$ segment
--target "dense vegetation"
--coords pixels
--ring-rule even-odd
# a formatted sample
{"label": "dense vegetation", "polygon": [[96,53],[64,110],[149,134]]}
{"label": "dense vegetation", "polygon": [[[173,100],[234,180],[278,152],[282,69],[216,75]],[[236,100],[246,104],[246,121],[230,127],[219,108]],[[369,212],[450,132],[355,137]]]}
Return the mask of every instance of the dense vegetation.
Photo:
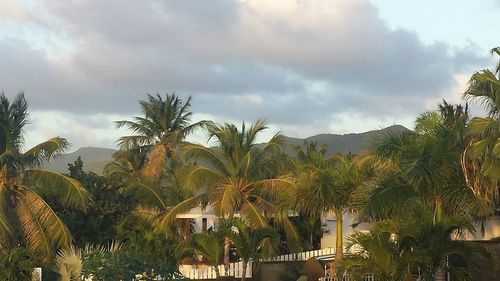
{"label": "dense vegetation", "polygon": [[[467,105],[454,105],[443,101],[435,111],[426,112],[417,117],[414,131],[387,135],[370,150],[358,155],[335,155],[327,158],[326,148],[310,142],[294,148],[295,156],[284,155],[282,136],[277,135],[263,144],[256,143],[260,134],[267,129],[265,122],[260,120],[251,125],[218,124],[211,121],[191,122],[191,98],[184,100],[177,95],[151,96],[139,102],[143,113],[132,120],[117,121],[116,126],[130,129],[133,134],[118,139],[120,148],[102,176],[85,171],[81,159],[69,164],[66,175],[40,169],[40,164],[65,151],[68,145],[66,139],[55,137],[28,150],[24,149],[23,127],[27,124],[28,106],[22,93],[10,101],[3,93],[0,97],[0,263],[2,280],[30,280],[30,268],[36,264],[44,267],[51,279],[72,280],[92,275],[95,280],[139,279],[152,280],[157,274],[167,279],[180,278],[178,264],[201,262],[214,266],[218,275],[223,275],[216,266],[229,264],[231,247],[245,264],[276,254],[316,248],[322,232],[320,219],[326,212],[336,215],[336,257],[334,268],[337,275],[347,271],[354,278],[370,272],[381,280],[404,280],[419,270],[425,280],[442,280],[447,271],[457,280],[473,280],[479,266],[492,262],[491,254],[482,247],[457,240],[463,233],[475,231],[474,223],[492,215],[499,206],[500,158],[500,68],[495,69],[479,71],[472,76],[464,95],[466,101],[478,101],[485,106],[486,116],[471,117]],[[191,219],[179,219],[178,215],[199,206],[212,209],[220,221],[217,228],[194,234]],[[348,212],[362,222],[373,223],[370,233],[358,233],[344,239],[341,219]],[[187,142],[186,137],[196,130],[204,130],[214,145],[210,148]],[[345,243],[362,250],[344,259],[343,253]],[[500,55],[500,48],[494,48],[491,53]]]}

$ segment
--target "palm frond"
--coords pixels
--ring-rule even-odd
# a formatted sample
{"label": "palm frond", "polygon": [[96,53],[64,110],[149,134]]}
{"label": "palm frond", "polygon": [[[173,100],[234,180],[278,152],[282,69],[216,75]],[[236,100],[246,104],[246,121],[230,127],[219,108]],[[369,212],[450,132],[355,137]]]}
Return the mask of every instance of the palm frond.
{"label": "palm frond", "polygon": [[84,261],[83,260],[83,255],[82,250],[76,248],[75,246],[71,245],[70,247],[59,250],[55,258],[55,263],[59,273],[61,281],[67,281],[80,280]]}
{"label": "palm frond", "polygon": [[284,176],[272,179],[268,179],[258,180],[253,183],[253,187],[256,189],[256,193],[267,198],[274,200],[284,193],[290,192],[294,188],[296,183],[296,178],[289,176]]}
{"label": "palm frond", "polygon": [[7,241],[9,236],[12,232],[9,220],[8,221],[8,216],[6,207],[8,206],[7,199],[7,192],[5,186],[4,184],[0,185],[0,247],[5,246],[3,241]]}
{"label": "palm frond", "polygon": [[154,142],[154,138],[153,140],[150,136],[136,135],[132,135],[128,136],[124,136],[119,138],[118,143],[120,150],[129,150],[138,149],[136,148],[152,145]]}
{"label": "palm frond", "polygon": [[178,215],[184,212],[186,212],[193,208],[198,206],[203,199],[204,195],[197,195],[199,196],[194,196],[185,200],[174,206],[169,208],[161,213],[158,220],[157,224],[155,225],[155,229],[161,230],[168,229],[173,225]]}
{"label": "palm frond", "polygon": [[191,190],[197,190],[210,189],[218,183],[224,182],[226,178],[215,170],[210,169],[206,167],[200,166],[194,165],[196,166],[187,167],[180,170],[180,174],[182,185],[187,188]]}
{"label": "palm frond", "polygon": [[34,169],[26,170],[23,175],[25,184],[37,192],[43,195],[51,196],[60,201],[65,206],[74,207],[85,211],[92,201],[91,195],[86,190],[80,182],[68,176],[63,175],[53,171]]}
{"label": "palm frond", "polygon": [[155,206],[165,210],[169,207],[167,206],[161,189],[155,182],[136,180],[132,182],[127,186],[127,192],[134,194],[142,202],[146,204]]}
{"label": "palm frond", "polygon": [[243,216],[248,221],[250,225],[262,228],[267,227],[268,227],[268,223],[266,218],[264,216],[262,211],[257,205],[252,203],[248,201],[245,201],[241,209],[241,216]]}
{"label": "palm frond", "polygon": [[16,210],[29,248],[41,254],[44,260],[48,261],[52,255],[52,251],[53,247],[57,248],[70,246],[72,239],[68,229],[50,206],[38,195],[34,192],[27,190],[23,192],[17,192],[19,199]]}
{"label": "palm frond", "polygon": [[41,165],[44,161],[48,161],[58,154],[65,152],[69,145],[66,139],[58,137],[50,139],[35,146],[24,153],[23,154],[23,158],[24,162],[31,166],[37,166]]}
{"label": "palm frond", "polygon": [[148,160],[145,165],[143,170],[143,174],[148,177],[153,178],[159,178],[161,170],[166,165],[169,149],[166,144],[160,143],[154,145],[148,156]]}
{"label": "palm frond", "polygon": [[238,186],[231,182],[226,184],[218,184],[210,195],[209,201],[212,202],[214,208],[217,215],[221,217],[229,216],[235,213],[242,205],[244,196],[241,190]]}

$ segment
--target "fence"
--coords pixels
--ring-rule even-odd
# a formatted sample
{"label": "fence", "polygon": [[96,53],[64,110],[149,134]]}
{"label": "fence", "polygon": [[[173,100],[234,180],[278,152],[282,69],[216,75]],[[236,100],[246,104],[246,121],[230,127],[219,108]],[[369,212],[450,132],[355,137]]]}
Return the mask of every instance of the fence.
{"label": "fence", "polygon": [[[204,265],[198,266],[183,265],[179,267],[180,272],[186,277],[192,279],[216,279],[215,269],[211,266]],[[233,276],[237,278],[241,278],[243,271],[243,262],[230,263],[228,272],[225,272],[224,265],[219,265],[218,268],[221,276]],[[247,271],[245,275],[248,279],[252,277],[252,262],[250,261],[247,266]]]}
{"label": "fence", "polygon": [[[277,256],[263,260],[263,262],[284,261],[305,261],[312,257],[333,258],[335,251],[333,248],[325,248],[323,249],[310,251]],[[211,266],[203,265],[199,266],[183,265],[178,268],[184,276],[194,280],[199,279],[216,279],[216,274],[214,268]],[[235,263],[230,263],[229,270],[226,274],[223,265],[218,266],[221,276],[234,276],[239,279],[242,275],[243,267],[242,261]],[[252,262],[250,261],[247,267],[246,278],[252,278]],[[369,281],[373,280],[365,280]]]}
{"label": "fence", "polygon": [[334,258],[335,251],[334,248],[325,248],[323,249],[315,250],[303,252],[277,256],[267,259],[263,260],[268,262],[273,261],[305,261],[312,257]]}

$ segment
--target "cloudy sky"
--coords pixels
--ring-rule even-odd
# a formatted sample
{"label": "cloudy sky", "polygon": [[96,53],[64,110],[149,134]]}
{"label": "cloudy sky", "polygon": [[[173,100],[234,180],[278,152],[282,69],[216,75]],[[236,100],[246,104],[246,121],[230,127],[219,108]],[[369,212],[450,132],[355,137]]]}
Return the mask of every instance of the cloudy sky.
{"label": "cloudy sky", "polygon": [[500,14],[500,0],[429,0],[411,1],[389,0],[182,0],[177,1],[71,0],[0,0],[0,90],[10,97],[23,90],[31,107],[31,122],[27,131],[29,145],[56,135],[66,137],[76,148],[84,146],[115,147],[116,138],[128,132],[114,129],[113,121],[127,119],[139,114],[138,100],[145,98],[147,93],[176,93],[186,97],[191,94],[196,119],[237,122],[267,118],[271,127],[269,134],[279,131],[289,136],[302,137],[320,133],[337,133],[360,132],[400,123],[410,128],[417,113],[434,108],[441,99],[458,102],[472,71],[494,66],[488,50],[500,44],[498,36],[498,18]]}

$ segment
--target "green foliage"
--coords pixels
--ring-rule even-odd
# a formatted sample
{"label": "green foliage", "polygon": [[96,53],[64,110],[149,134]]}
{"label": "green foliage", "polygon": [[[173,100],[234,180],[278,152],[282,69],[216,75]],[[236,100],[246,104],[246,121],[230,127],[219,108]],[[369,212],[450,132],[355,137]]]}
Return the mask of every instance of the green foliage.
{"label": "green foliage", "polygon": [[299,234],[302,238],[301,245],[303,249],[310,250],[319,249],[321,238],[323,237],[324,231],[322,227],[322,223],[320,217],[314,217],[305,215],[301,215],[291,219],[296,227]]}
{"label": "green foliage", "polygon": [[[463,161],[463,168],[467,181],[467,185],[474,191],[477,196],[481,196],[492,201],[499,202],[500,170],[500,59],[499,62],[493,71],[486,69],[473,74],[468,83],[468,87],[464,94],[464,98],[471,101],[478,102],[483,105],[487,113],[487,117],[476,117],[471,120],[468,129],[469,143],[465,153],[467,161]],[[491,49],[491,54],[500,56],[500,47]]]}
{"label": "green foliage", "polygon": [[196,259],[196,255],[200,255],[213,267],[217,277],[220,276],[219,268],[218,267],[222,261],[222,257],[224,249],[224,232],[218,231],[209,233],[205,232],[192,234],[186,242],[186,250],[193,251],[195,260]]}
{"label": "green foliage", "polygon": [[[159,253],[160,249],[154,252],[140,251],[135,251],[131,249],[126,249],[116,244],[111,244],[109,247],[93,248],[86,249],[84,255],[84,262],[82,272],[82,276],[87,277],[92,276],[93,280],[99,281],[118,280],[155,280],[156,276],[160,275],[167,280],[181,277],[178,271],[175,261],[167,262],[164,261],[158,262],[159,258],[154,256]],[[162,256],[166,255],[163,252]]]}
{"label": "green foliage", "polygon": [[129,221],[124,221],[118,228],[117,237],[121,242],[121,246],[120,250],[123,252],[131,253],[137,257],[138,261],[141,265],[142,272],[146,269],[152,270],[165,277],[174,276],[179,276],[178,267],[182,259],[188,256],[183,247],[183,242],[178,236],[172,235],[168,235],[164,232],[155,230],[150,226],[142,225],[138,225]]}
{"label": "green foliage", "polygon": [[73,163],[68,164],[69,176],[81,182],[86,189],[93,197],[93,206],[85,212],[75,209],[71,209],[65,208],[56,202],[52,202],[57,212],[69,228],[74,237],[74,244],[79,247],[83,247],[88,244],[97,244],[104,245],[116,239],[118,226],[123,219],[130,213],[137,201],[129,195],[122,193],[122,187],[116,184],[113,180],[96,174],[92,172],[83,171],[84,163],[79,156],[78,159]]}
{"label": "green foliage", "polygon": [[468,220],[461,216],[444,216],[440,222],[433,222],[433,212],[423,206],[415,212],[412,220],[388,220],[375,223],[370,233],[356,233],[349,238],[350,247],[360,247],[361,251],[350,256],[343,264],[343,268],[356,278],[368,273],[371,273],[382,280],[401,280],[404,276],[416,273],[419,268],[424,280],[433,281],[436,272],[448,271],[458,280],[474,280],[474,276],[481,265],[493,265],[492,255],[483,247],[473,243],[454,239],[462,232],[474,230]]}
{"label": "green foliage", "polygon": [[29,251],[24,248],[16,248],[12,249],[4,249],[0,250],[0,280],[7,281],[31,281],[32,277],[33,271],[36,266],[35,256]]}
{"label": "green foliage", "polygon": [[0,97],[0,246],[7,247],[14,247],[22,243],[42,258],[44,263],[49,263],[53,256],[54,250],[71,245],[72,238],[66,226],[48,202],[49,197],[63,206],[72,206],[84,211],[88,208],[91,201],[91,196],[78,181],[58,173],[39,169],[40,164],[44,161],[48,161],[56,155],[65,151],[69,143],[63,138],[55,137],[24,151],[24,135],[28,114],[28,105],[23,93],[19,94],[11,101],[2,93]]}
{"label": "green foliage", "polygon": [[135,133],[135,135],[123,136],[118,141],[121,150],[124,151],[140,149],[146,152],[147,159],[142,170],[142,175],[153,178],[159,178],[162,170],[167,164],[167,159],[173,158],[175,146],[184,141],[185,137],[197,129],[206,125],[206,120],[191,124],[192,111],[190,111],[191,103],[191,96],[185,101],[175,94],[167,94],[164,99],[159,95],[153,96],[148,94],[148,100],[143,100],[139,101],[143,112],[144,117],[134,117],[134,121],[129,121],[125,120],[115,122],[118,128],[124,127],[129,129]]}

